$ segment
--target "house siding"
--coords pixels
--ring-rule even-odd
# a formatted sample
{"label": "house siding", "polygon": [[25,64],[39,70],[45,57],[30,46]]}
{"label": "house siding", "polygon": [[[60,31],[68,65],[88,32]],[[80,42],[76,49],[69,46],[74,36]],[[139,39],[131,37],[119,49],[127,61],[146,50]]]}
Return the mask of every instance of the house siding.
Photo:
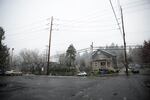
{"label": "house siding", "polygon": [[99,50],[97,50],[97,52],[96,50],[92,56],[92,66],[93,70],[106,69],[117,68],[117,65],[116,56],[112,55],[109,53]]}

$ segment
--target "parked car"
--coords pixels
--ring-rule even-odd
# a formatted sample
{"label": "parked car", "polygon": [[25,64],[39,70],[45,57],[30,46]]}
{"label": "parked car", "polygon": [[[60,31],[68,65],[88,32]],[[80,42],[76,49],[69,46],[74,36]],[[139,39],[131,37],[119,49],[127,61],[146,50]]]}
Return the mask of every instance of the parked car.
{"label": "parked car", "polygon": [[78,76],[87,76],[87,73],[85,72],[81,72],[76,75]]}
{"label": "parked car", "polygon": [[99,69],[100,74],[108,74],[117,73],[121,70],[112,68],[110,69]]}
{"label": "parked car", "polygon": [[18,71],[12,70],[8,71],[7,72],[6,70],[5,75],[12,76],[21,76],[22,74],[23,73]]}
{"label": "parked car", "polygon": [[[126,68],[121,69],[125,72],[126,72]],[[131,72],[131,70],[132,69],[128,68],[128,72]]]}
{"label": "parked car", "polygon": [[139,73],[140,72],[139,68],[135,67],[134,66],[131,70],[132,73]]}
{"label": "parked car", "polygon": [[102,74],[108,74],[109,72],[109,70],[107,69],[99,69],[99,72]]}
{"label": "parked car", "polygon": [[5,71],[1,69],[0,70],[0,76],[1,76],[5,75]]}

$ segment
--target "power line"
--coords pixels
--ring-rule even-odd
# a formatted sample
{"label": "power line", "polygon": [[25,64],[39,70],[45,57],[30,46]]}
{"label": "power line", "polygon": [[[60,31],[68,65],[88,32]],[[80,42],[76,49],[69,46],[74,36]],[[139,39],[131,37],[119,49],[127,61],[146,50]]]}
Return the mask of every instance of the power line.
{"label": "power line", "polygon": [[33,40],[31,41],[38,40],[42,40],[41,36],[39,35],[35,35],[26,37],[25,36],[23,37],[17,37],[17,40],[16,37],[10,38],[5,41],[8,42],[12,42],[10,43],[14,42],[18,42],[17,43],[20,41],[28,41]]}
{"label": "power line", "polygon": [[[113,19],[102,19],[104,20],[96,19],[98,20],[93,20],[85,21],[77,22],[63,23],[59,23],[58,26],[62,25],[67,26],[67,25],[70,26],[78,26],[82,25],[83,26],[84,25],[85,26],[89,25],[87,26],[98,24],[99,25],[112,24],[113,23],[114,24],[112,20]],[[111,18],[112,18],[112,17],[111,16]]]}
{"label": "power line", "polygon": [[[102,11],[98,10],[98,11],[88,14],[85,16],[80,17],[75,19],[69,19],[71,20],[66,19],[54,18],[55,19],[57,20],[55,21],[67,21],[71,22],[74,21],[72,22],[76,21],[89,20],[89,18],[91,18],[104,15],[106,16],[106,14],[104,14],[109,12],[106,12],[110,10],[109,9],[105,9]],[[96,15],[97,14],[99,15]]]}
{"label": "power line", "polygon": [[[81,22],[85,20],[85,21],[88,20],[90,19],[88,18],[93,18],[94,17],[99,18],[103,17],[101,15],[101,13],[105,15],[107,15],[105,13],[109,11],[109,9],[105,9],[103,10],[99,10],[89,14],[85,17],[85,15],[82,19],[80,18],[71,20],[67,20],[70,22],[71,21],[75,22],[73,21]],[[124,6],[131,6],[139,4],[143,3],[141,4],[145,3],[143,4],[147,4],[150,2],[147,0],[143,0],[145,1],[141,0],[144,2],[136,2],[140,0],[134,0],[134,2],[129,2],[123,5]],[[38,24],[40,22],[47,21],[45,20],[49,18],[44,18],[42,19],[41,19],[37,21],[35,21],[31,23],[24,26],[22,26],[19,28],[20,30],[20,28],[23,29],[29,26],[30,27],[31,28],[34,24]],[[15,29],[15,31],[19,29],[17,27],[17,29]],[[57,18],[53,18],[56,19],[57,21]],[[97,14],[99,15],[94,15]],[[32,25],[30,26],[28,25]],[[101,17],[98,17],[99,16]],[[61,19],[60,20],[61,22]]]}
{"label": "power line", "polygon": [[[111,48],[106,48],[106,46],[94,46],[94,48],[93,46],[94,50],[100,49],[105,50],[124,50],[123,46],[117,46],[117,48],[113,48],[109,47]],[[129,49],[130,47],[133,48],[141,48],[141,45],[129,45],[125,46]],[[90,51],[90,47],[86,48],[76,50],[76,51],[82,53],[80,52]],[[58,54],[62,55],[60,54],[65,54],[65,52],[63,52]],[[50,57],[57,57],[54,55],[52,56]]]}
{"label": "power line", "polygon": [[42,22],[47,20],[45,19],[47,18],[39,20],[26,24],[21,26],[19,25],[20,26],[13,25],[13,29],[6,30],[8,29],[5,30],[7,31],[15,31],[21,29],[28,28],[29,27],[30,28],[35,25],[38,25],[44,23]]}
{"label": "power line", "polygon": [[96,25],[82,26],[62,26],[58,27],[59,30],[63,29],[67,29],[72,30],[72,29],[77,30],[75,29],[82,30],[90,30],[103,29],[117,28],[119,27],[116,25],[110,25],[104,24],[106,25]]}
{"label": "power line", "polygon": [[85,29],[90,28],[91,29],[95,29],[99,28],[100,29],[112,27],[118,27],[117,24],[92,24],[78,25],[69,25],[61,24],[57,27],[59,28],[63,28],[62,29],[66,28],[73,29]]}
{"label": "power line", "polygon": [[41,25],[37,24],[37,25],[27,27],[15,29],[14,31],[8,30],[7,29],[8,32],[11,31],[11,33],[16,33],[26,31],[28,31],[41,28],[42,27],[46,27],[46,24],[42,25],[41,23]]}
{"label": "power line", "polygon": [[[110,13],[109,15],[105,16],[107,15],[103,16],[98,15],[90,18],[86,18],[85,16],[85,18],[81,20],[82,19],[78,20],[69,20],[61,19],[56,22],[67,23],[83,23],[87,22],[85,23],[90,22],[97,21],[98,20],[109,20],[112,16]],[[107,18],[108,18],[109,19],[107,19]]]}
{"label": "power line", "polygon": [[140,3],[132,5],[126,5],[122,7],[128,9],[130,8],[132,8],[141,7],[146,5],[150,5],[150,3],[144,2],[142,3]]}
{"label": "power line", "polygon": [[111,0],[109,0],[111,7],[115,17],[115,19],[119,28],[121,34],[122,36],[122,31],[120,25],[120,23],[119,22],[116,14],[112,3]]}
{"label": "power line", "polygon": [[113,31],[117,30],[118,32],[118,29],[116,28],[112,28],[110,29],[98,30],[99,29],[95,30],[97,29],[91,30],[76,30],[70,29],[72,30],[66,29],[67,30],[63,29],[62,30],[60,29],[59,31],[63,31],[67,32],[65,31],[78,32],[100,32]]}
{"label": "power line", "polygon": [[143,9],[148,10],[150,9],[148,9],[150,6],[148,6],[150,3],[149,1],[142,1],[140,2],[135,2],[130,4],[130,3],[122,6],[122,8],[126,11],[124,12],[129,12],[127,13],[132,12],[132,13],[135,12],[139,12],[140,10],[143,11]]}
{"label": "power line", "polygon": [[144,32],[149,33],[150,31],[150,30],[144,30],[140,31],[129,31],[125,33],[146,33]]}
{"label": "power line", "polygon": [[131,2],[131,1],[125,4],[122,4],[122,6],[128,6],[126,7],[131,6],[135,6],[143,4],[150,4],[149,0],[140,0],[142,1],[137,0],[133,2]]}
{"label": "power line", "polygon": [[123,8],[125,11],[124,10],[125,14],[130,14],[135,13],[139,12],[137,13],[142,12],[145,10],[149,10],[150,8],[150,6],[144,6],[142,7],[136,7],[124,8],[126,7]]}
{"label": "power line", "polygon": [[[67,28],[71,29],[70,28],[76,29],[74,28],[87,29],[89,26],[91,30],[93,27],[95,29],[97,26],[99,28],[106,27],[104,28],[109,27],[117,26],[117,24],[112,24],[114,23],[110,20],[112,19],[110,19],[102,23],[100,22],[103,20],[92,20],[91,22],[89,21],[85,21],[81,22],[83,21],[75,23],[74,24],[70,23],[67,23],[63,24],[65,23],[60,23],[56,26],[59,28],[63,28],[61,29]],[[97,23],[94,23],[95,22]]]}
{"label": "power line", "polygon": [[[8,35],[17,35],[21,33],[24,34],[25,32],[30,33],[43,29],[43,30],[48,29],[48,25],[47,27],[48,23],[49,22],[44,22],[46,23],[40,23],[30,26],[16,29],[13,29],[16,31],[12,32],[11,30],[7,30],[9,34],[9,31],[11,31],[11,34]],[[56,26],[55,23],[54,26]]]}
{"label": "power line", "polygon": [[33,34],[37,32],[39,32],[47,30],[46,26],[45,28],[38,29],[34,29],[26,31],[18,32],[19,33],[6,34],[7,35],[10,37],[15,37],[16,36],[26,34],[24,35],[29,34]]}

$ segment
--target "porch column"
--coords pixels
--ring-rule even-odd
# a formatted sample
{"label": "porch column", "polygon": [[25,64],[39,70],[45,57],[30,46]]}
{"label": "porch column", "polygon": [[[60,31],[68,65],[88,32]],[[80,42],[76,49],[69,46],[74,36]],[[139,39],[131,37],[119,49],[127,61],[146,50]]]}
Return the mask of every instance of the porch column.
{"label": "porch column", "polygon": [[107,67],[108,63],[107,65],[107,59],[106,62],[106,70],[108,66]]}

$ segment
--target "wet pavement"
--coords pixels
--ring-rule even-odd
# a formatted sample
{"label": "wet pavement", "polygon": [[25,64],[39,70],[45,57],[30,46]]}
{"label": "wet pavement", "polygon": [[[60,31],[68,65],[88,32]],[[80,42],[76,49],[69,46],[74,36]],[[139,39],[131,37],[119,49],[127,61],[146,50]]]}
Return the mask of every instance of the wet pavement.
{"label": "wet pavement", "polygon": [[150,77],[145,75],[132,75],[128,76],[128,77],[124,75],[120,76],[114,76],[94,77],[76,77],[68,76],[70,77],[64,76],[56,76],[58,77],[52,76],[41,76],[29,75],[27,76],[12,76],[0,77],[0,100],[150,100],[150,86],[149,88],[150,81]]}

